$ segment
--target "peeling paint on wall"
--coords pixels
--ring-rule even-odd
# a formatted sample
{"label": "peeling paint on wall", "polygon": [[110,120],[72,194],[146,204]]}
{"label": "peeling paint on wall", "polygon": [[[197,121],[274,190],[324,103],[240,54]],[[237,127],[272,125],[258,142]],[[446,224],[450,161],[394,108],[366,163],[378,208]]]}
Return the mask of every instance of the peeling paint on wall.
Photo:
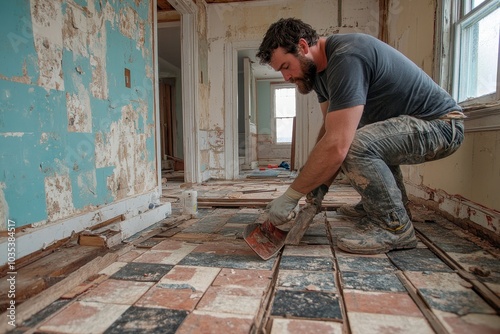
{"label": "peeling paint on wall", "polygon": [[87,57],[89,56],[88,47],[89,39],[88,20],[88,16],[92,14],[85,8],[73,4],[67,8],[64,20],[63,39],[65,48],[71,50],[76,54]]}
{"label": "peeling paint on wall", "polygon": [[68,116],[68,131],[73,132],[84,132],[88,133],[92,132],[92,115],[90,107],[90,99],[88,93],[85,89],[83,85],[79,84],[78,87],[79,92],[76,94],[66,93],[66,105]]}
{"label": "peeling paint on wall", "polygon": [[142,50],[144,56],[145,52],[144,46],[145,38],[145,25],[144,21],[139,18],[136,11],[129,7],[126,7],[120,11],[120,25],[119,23],[120,32],[125,36],[131,39],[136,41],[136,47]]}
{"label": "peeling paint on wall", "polygon": [[62,51],[63,47],[62,38],[62,18],[61,3],[57,1],[31,0],[31,14],[34,28],[33,33],[34,41],[38,56],[39,76],[37,84],[47,89],[64,90],[64,85],[62,69]]}
{"label": "peeling paint on wall", "polygon": [[[0,5],[0,25],[5,34],[0,35],[0,43],[4,46],[0,55],[0,149],[0,161],[5,171],[0,176],[0,209],[4,215],[8,207],[10,219],[16,220],[16,226],[39,226],[84,214],[121,199],[151,191],[157,186],[154,111],[154,67],[152,55],[152,19],[150,0],[92,1],[60,0],[27,0]],[[131,88],[125,88],[123,70],[126,66],[131,72]],[[26,203],[30,203],[30,210],[25,209]]]}
{"label": "peeling paint on wall", "polygon": [[146,189],[151,189],[155,184],[155,174],[154,161],[149,158],[148,152],[146,144],[146,139],[152,135],[152,129],[146,133],[137,133],[140,117],[147,119],[147,109],[145,105],[135,110],[131,105],[127,105],[122,108],[122,118],[118,121],[112,123],[108,134],[96,134],[96,165],[98,168],[114,166],[113,176],[108,177],[107,183],[109,188],[112,192],[113,196],[119,199],[142,192]]}
{"label": "peeling paint on wall", "polygon": [[97,193],[97,182],[95,169],[91,171],[88,171],[80,174],[79,176],[78,174],[77,181],[78,187],[80,191],[80,197],[84,198],[88,196],[93,197],[95,197]]}
{"label": "peeling paint on wall", "polygon": [[55,221],[62,218],[70,216],[75,210],[73,205],[71,181],[69,175],[57,175],[52,177],[46,177],[45,182],[46,202],[48,214],[48,222]]}

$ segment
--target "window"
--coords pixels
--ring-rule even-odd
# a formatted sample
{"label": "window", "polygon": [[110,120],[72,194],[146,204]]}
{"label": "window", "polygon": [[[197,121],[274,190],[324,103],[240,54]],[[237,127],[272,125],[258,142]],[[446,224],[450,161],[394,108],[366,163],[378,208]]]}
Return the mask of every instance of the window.
{"label": "window", "polygon": [[288,144],[292,142],[293,120],[296,114],[296,107],[295,88],[293,85],[285,84],[277,84],[271,85],[273,102],[274,120],[274,137],[275,143],[282,144]]}
{"label": "window", "polygon": [[452,59],[453,77],[450,88],[455,99],[462,104],[493,102],[498,101],[500,95],[499,82],[499,42],[500,20],[500,0],[461,0],[459,1],[451,1],[450,6],[458,5],[458,8],[451,8],[450,13],[455,13],[452,18],[453,26],[452,42],[454,46],[454,55]]}

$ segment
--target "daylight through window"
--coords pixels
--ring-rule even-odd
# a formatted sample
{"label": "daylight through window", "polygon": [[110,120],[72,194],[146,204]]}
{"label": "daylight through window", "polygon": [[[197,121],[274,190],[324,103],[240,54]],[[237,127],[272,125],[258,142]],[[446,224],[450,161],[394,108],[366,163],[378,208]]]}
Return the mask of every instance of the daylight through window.
{"label": "daylight through window", "polygon": [[296,114],[296,107],[295,88],[288,85],[273,85],[274,106],[275,124],[275,139],[276,143],[291,143],[292,139],[292,135],[293,119]]}
{"label": "daylight through window", "polygon": [[456,72],[453,88],[453,92],[458,101],[462,102],[490,95],[493,99],[497,99],[498,85],[499,42],[500,20],[500,0],[462,0],[462,7],[458,10],[459,16],[455,23],[455,74]]}

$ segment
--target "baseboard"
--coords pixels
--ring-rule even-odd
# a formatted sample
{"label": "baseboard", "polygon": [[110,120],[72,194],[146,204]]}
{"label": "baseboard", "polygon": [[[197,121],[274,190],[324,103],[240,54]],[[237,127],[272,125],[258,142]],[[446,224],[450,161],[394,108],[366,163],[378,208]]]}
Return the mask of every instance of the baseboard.
{"label": "baseboard", "polygon": [[445,191],[432,189],[421,185],[417,185],[409,183],[405,183],[406,189],[410,200],[415,203],[425,205],[452,222],[459,226],[488,241],[497,246],[500,245],[500,213],[497,211],[473,202],[460,196],[447,194]]}
{"label": "baseboard", "polygon": [[[29,227],[15,234],[14,240],[16,259],[20,259],[38,251],[43,250],[59,241],[70,237],[75,233],[81,232],[100,223],[118,216],[123,215],[124,218],[120,225],[123,240],[141,231],[171,215],[172,210],[169,202],[164,203],[154,206],[150,209],[151,200],[157,192],[153,191],[140,195],[122,200],[81,215],[49,224],[36,227]],[[0,238],[0,253],[7,254],[7,250],[12,248],[8,237]],[[6,256],[0,259],[0,266],[6,265],[8,260]]]}

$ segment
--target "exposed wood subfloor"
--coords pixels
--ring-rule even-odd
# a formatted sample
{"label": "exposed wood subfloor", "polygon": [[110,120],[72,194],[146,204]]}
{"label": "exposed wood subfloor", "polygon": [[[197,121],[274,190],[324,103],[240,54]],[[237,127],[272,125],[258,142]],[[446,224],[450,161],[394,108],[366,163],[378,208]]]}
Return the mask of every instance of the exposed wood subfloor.
{"label": "exposed wood subfloor", "polygon": [[326,210],[316,216],[299,246],[287,246],[273,259],[264,261],[257,257],[244,241],[241,234],[246,224],[265,219],[264,207],[266,203],[284,191],[292,179],[285,174],[280,177],[206,183],[192,187],[197,190],[200,207],[197,217],[183,215],[181,198],[184,184],[167,180],[162,200],[172,202],[173,216],[129,240],[122,246],[109,251],[118,257],[108,266],[60,297],[56,296],[49,306],[25,320],[15,332],[78,333],[303,333],[500,333],[499,299],[500,291],[500,272],[499,249],[457,227],[448,221],[423,207],[412,206],[412,212],[419,239],[418,247],[412,250],[396,251],[374,256],[362,256],[345,253],[336,248],[336,240],[348,231],[354,220],[336,214],[333,208],[340,203],[356,203],[359,197],[349,185],[337,184],[333,185],[324,202]]}

